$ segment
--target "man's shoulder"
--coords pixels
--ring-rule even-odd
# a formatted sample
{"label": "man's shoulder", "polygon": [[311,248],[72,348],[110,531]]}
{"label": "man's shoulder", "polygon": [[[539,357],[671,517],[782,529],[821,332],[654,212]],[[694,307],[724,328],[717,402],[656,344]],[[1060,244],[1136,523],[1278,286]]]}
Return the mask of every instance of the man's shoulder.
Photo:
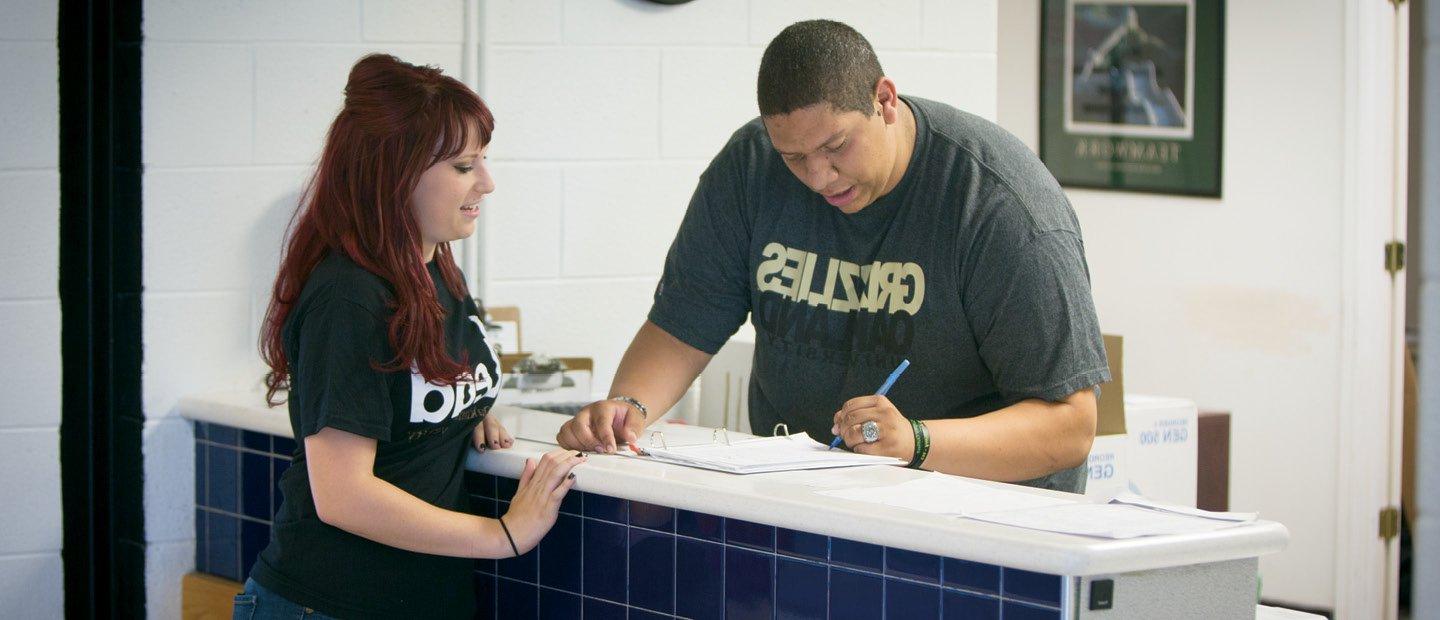
{"label": "man's shoulder", "polygon": [[937,132],[950,139],[959,141],[967,137],[974,138],[976,133],[983,134],[992,132],[1007,133],[996,124],[978,115],[968,112],[946,103],[926,98],[907,95],[902,99],[918,108],[925,120],[930,126],[931,131]]}
{"label": "man's shoulder", "polygon": [[975,215],[988,217],[1025,214],[1018,221],[1033,231],[1076,228],[1074,216],[1062,189],[1037,154],[1015,136],[994,122],[943,103],[919,98],[908,98],[924,117],[931,161],[946,163],[950,170],[968,183],[979,183],[980,187],[968,187],[966,194],[974,193],[992,198],[991,205],[1013,204],[1021,209],[989,209]]}
{"label": "man's shoulder", "polygon": [[761,162],[774,154],[768,133],[760,117],[756,116],[733,132],[720,152],[717,159],[741,162]]}
{"label": "man's shoulder", "polygon": [[769,136],[760,118],[756,117],[742,125],[732,133],[724,145],[717,153],[701,176],[701,187],[712,189],[723,187],[730,191],[745,193],[756,191],[762,192],[769,191],[770,183],[781,173],[788,174],[781,159],[772,146]]}
{"label": "man's shoulder", "polygon": [[994,122],[944,103],[916,97],[910,97],[906,100],[916,105],[927,126],[928,138],[938,141],[940,150],[953,149],[963,151],[965,156],[990,167],[1004,174],[1013,168],[1024,168],[1033,163],[1039,163],[1038,156],[1018,138]]}

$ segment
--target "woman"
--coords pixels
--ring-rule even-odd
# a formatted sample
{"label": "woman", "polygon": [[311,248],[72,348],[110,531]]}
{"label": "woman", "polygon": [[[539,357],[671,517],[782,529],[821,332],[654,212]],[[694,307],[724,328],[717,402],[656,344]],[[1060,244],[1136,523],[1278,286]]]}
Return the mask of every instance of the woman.
{"label": "woman", "polygon": [[389,55],[370,55],[355,63],[345,88],[345,104],[331,126],[320,162],[294,221],[263,327],[261,353],[269,366],[267,398],[276,405],[276,391],[287,388],[291,424],[298,447],[293,464],[279,482],[285,498],[275,518],[273,540],[260,555],[235,605],[235,618],[294,616],[469,618],[474,607],[473,558],[504,558],[530,551],[554,523],[560,501],[573,484],[571,469],[585,457],[560,450],[528,462],[507,513],[496,520],[470,514],[462,477],[465,449],[506,448],[514,441],[494,418],[486,416],[498,392],[499,364],[447,243],[473,234],[481,199],[495,188],[483,161],[493,127],[492,114],[472,91],[436,69],[407,64]]}

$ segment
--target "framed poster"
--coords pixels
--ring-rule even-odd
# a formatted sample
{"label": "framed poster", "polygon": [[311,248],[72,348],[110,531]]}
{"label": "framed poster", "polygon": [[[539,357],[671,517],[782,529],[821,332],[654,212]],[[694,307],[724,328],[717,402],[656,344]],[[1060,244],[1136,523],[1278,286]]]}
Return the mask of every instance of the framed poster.
{"label": "framed poster", "polygon": [[1221,189],[1223,73],[1223,0],[1042,0],[1040,118],[1040,156],[1052,173],[1065,186],[1219,197]]}

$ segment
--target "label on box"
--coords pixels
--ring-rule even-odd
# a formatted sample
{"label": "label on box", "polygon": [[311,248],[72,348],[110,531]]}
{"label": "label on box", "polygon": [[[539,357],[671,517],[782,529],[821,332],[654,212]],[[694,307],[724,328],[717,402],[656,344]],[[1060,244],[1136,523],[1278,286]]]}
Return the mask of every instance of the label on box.
{"label": "label on box", "polygon": [[1128,490],[1128,471],[1125,465],[1126,445],[1128,437],[1124,434],[1100,436],[1095,438],[1088,461],[1088,479],[1086,489],[1086,495],[1098,497],[1109,497],[1118,492]]}
{"label": "label on box", "polygon": [[1197,411],[1194,403],[1184,399],[1134,395],[1127,395],[1125,399],[1126,434],[1097,436],[1094,441],[1088,463],[1089,467],[1086,496],[1108,497],[1118,492],[1127,491],[1153,500],[1194,507],[1196,499],[1198,461],[1196,439]]}

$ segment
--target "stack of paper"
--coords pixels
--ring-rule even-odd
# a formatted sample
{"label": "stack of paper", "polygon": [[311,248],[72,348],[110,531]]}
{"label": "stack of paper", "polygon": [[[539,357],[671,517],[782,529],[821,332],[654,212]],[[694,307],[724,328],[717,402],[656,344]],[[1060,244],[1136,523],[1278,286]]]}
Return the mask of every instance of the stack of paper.
{"label": "stack of paper", "polygon": [[969,481],[959,477],[936,473],[924,477],[898,484],[874,487],[819,491],[821,495],[951,516],[967,516],[973,513],[1002,510],[1016,510],[1077,503],[1073,500],[1002,488]]}
{"label": "stack of paper", "polygon": [[983,484],[944,474],[932,474],[923,478],[886,486],[817,491],[821,495],[1038,530],[1107,538],[1123,539],[1144,536],[1204,532],[1253,522],[1258,516],[1254,513],[1221,513],[1155,502],[1133,494],[1123,493],[1104,503],[1093,503]]}
{"label": "stack of paper", "polygon": [[680,446],[651,446],[644,449],[644,455],[668,463],[740,474],[869,465],[903,465],[904,461],[894,458],[859,454],[838,450],[831,450],[802,433],[795,435]]}
{"label": "stack of paper", "polygon": [[768,472],[757,476],[773,482],[803,486],[812,489],[832,489],[851,488],[865,485],[864,477],[858,477],[843,469],[826,469],[806,470],[782,472]]}
{"label": "stack of paper", "polygon": [[1148,507],[1159,506],[1148,501],[1144,504],[1128,503],[1081,503],[1032,509],[981,513],[966,516],[973,519],[1024,528],[1105,538],[1124,539],[1146,536],[1206,532],[1244,524],[1255,520],[1253,513],[1248,519],[1233,518],[1234,513],[1208,513],[1212,515],[1228,515],[1224,517],[1204,515],[1207,511],[1171,506],[1166,508]]}
{"label": "stack of paper", "polygon": [[1116,504],[1127,504],[1171,513],[1195,516],[1209,519],[1242,523],[1255,521],[1258,517],[1258,513],[1250,512],[1228,512],[1208,511],[1185,506],[1157,502],[1132,493],[1120,492],[1110,498],[1109,503]]}

